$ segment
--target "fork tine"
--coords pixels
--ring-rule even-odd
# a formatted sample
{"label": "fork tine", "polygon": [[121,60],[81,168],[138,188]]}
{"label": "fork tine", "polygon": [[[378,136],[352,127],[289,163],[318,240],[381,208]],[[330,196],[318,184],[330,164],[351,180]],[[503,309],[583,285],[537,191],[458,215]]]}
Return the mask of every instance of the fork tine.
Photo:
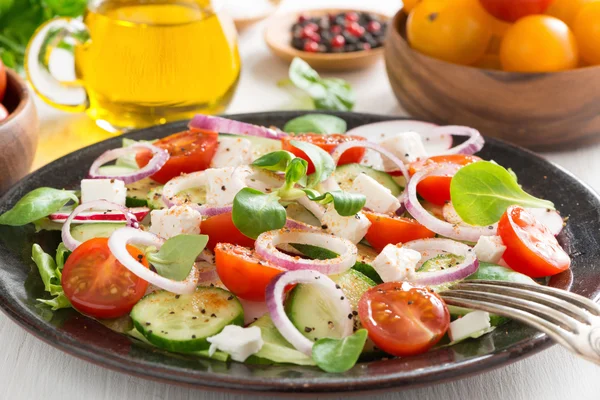
{"label": "fork tine", "polygon": [[495,286],[510,287],[534,291],[534,292],[547,294],[572,303],[580,307],[585,309],[595,316],[600,316],[600,304],[597,303],[587,298],[568,291],[538,284],[529,284],[513,282],[503,281],[479,280],[472,280],[471,283],[478,283]]}
{"label": "fork tine", "polygon": [[485,301],[480,301],[461,298],[460,296],[453,296],[451,291],[447,291],[440,294],[446,303],[457,306],[481,310],[511,318],[531,326],[545,333],[558,343],[575,352],[575,347],[567,340],[568,333],[558,326],[553,324],[548,321],[528,312],[511,308],[506,306],[495,304]]}
{"label": "fork tine", "polygon": [[475,290],[488,293],[496,293],[532,301],[543,304],[563,312],[578,320],[583,323],[591,324],[592,315],[586,310],[560,298],[543,293],[535,292],[510,286],[504,286],[490,285],[473,281],[462,281],[452,286],[452,289],[456,289]]}
{"label": "fork tine", "polygon": [[543,319],[548,320],[568,331],[575,333],[579,331],[578,327],[579,323],[575,319],[548,306],[519,298],[511,297],[503,294],[466,290],[452,290],[447,291],[454,296],[458,296],[465,299],[480,301],[488,301],[516,309],[534,314]]}

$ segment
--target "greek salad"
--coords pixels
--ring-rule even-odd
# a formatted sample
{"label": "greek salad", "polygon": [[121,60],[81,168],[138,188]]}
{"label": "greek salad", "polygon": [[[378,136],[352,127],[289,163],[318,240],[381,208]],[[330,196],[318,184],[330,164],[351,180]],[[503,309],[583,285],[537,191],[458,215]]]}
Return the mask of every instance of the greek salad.
{"label": "greek salad", "polygon": [[557,274],[569,268],[571,260],[556,239],[565,222],[551,202],[526,193],[512,170],[477,156],[485,141],[477,130],[460,126],[438,126],[418,121],[400,120],[364,125],[346,132],[346,122],[334,115],[310,114],[289,121],[282,130],[252,125],[219,117],[198,115],[189,123],[189,129],[152,142],[123,139],[123,147],[107,151],[90,164],[87,178],[73,189],[41,187],[30,192],[0,216],[0,224],[16,226],[34,223],[38,230],[60,229],[62,242],[56,250],[34,244],[32,256],[48,294],[39,300],[41,306],[55,310],[70,307],[109,326],[120,326],[123,333],[160,349],[226,361],[312,365],[334,374],[349,370],[362,357],[406,357],[484,335],[507,320],[496,315],[447,305],[438,294],[463,279],[503,280],[536,283],[536,279]]}

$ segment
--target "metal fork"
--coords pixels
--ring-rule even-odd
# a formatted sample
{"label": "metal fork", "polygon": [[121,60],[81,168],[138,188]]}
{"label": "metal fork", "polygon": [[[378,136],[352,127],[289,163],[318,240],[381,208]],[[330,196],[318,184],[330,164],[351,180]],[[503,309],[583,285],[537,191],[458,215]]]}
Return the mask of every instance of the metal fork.
{"label": "metal fork", "polygon": [[570,292],[546,286],[502,281],[473,280],[464,281],[454,285],[448,290],[440,293],[445,302],[451,305],[486,311],[517,320],[533,327],[545,333],[555,341],[574,353],[588,360],[600,365],[600,305],[589,299]]}

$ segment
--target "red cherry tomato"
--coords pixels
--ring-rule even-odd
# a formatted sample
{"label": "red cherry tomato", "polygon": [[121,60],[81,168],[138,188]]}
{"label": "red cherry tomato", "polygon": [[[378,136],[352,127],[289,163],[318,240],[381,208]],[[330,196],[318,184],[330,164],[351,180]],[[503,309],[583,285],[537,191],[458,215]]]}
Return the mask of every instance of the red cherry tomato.
{"label": "red cherry tomato", "polygon": [[450,321],[450,315],[445,303],[438,295],[428,288],[415,286],[405,282],[388,282],[372,288],[364,293],[358,304],[358,310],[361,323],[367,330],[370,338],[377,347],[390,354],[397,356],[410,356],[426,352],[442,338],[448,329]]}
{"label": "red cherry tomato", "polygon": [[[115,258],[108,248],[108,238],[95,238],[85,242],[75,249],[68,258],[63,269],[61,283],[66,296],[75,308],[85,314],[98,318],[116,318],[128,314],[136,303],[144,296],[148,283],[132,273]],[[128,244],[127,248],[129,253],[148,269],[148,264],[142,252],[135,247]]]}
{"label": "red cherry tomato", "polygon": [[435,233],[431,231],[413,219],[370,212],[363,211],[364,215],[368,218],[371,223],[366,235],[366,239],[373,248],[378,251],[382,251],[385,246],[389,244],[395,244],[408,242],[414,240],[426,238],[431,238],[435,237]]}
{"label": "red cherry tomato", "polygon": [[514,22],[523,17],[535,14],[543,14],[552,2],[554,0],[480,0],[481,3],[486,10],[495,17],[510,22]]}
{"label": "red cherry tomato", "polygon": [[2,102],[3,101],[6,90],[7,82],[7,76],[5,67],[1,59],[0,60],[0,102]]}
{"label": "red cherry tomato", "polygon": [[242,234],[234,225],[232,219],[232,213],[226,213],[211,217],[203,221],[201,225],[201,233],[209,236],[209,240],[207,246],[211,250],[215,248],[218,243],[228,243],[248,247],[253,247],[255,241],[252,239]]}
{"label": "red cherry tomato", "polygon": [[[152,179],[163,184],[167,182],[171,179],[184,173],[189,173],[204,170],[210,167],[210,164],[218,146],[218,133],[204,130],[193,129],[168,136],[155,142],[154,145],[168,151],[170,155],[170,157],[166,164],[157,172],[151,176]],[[151,151],[139,151],[136,157],[136,161],[138,166],[142,167],[148,164],[152,157]]]}
{"label": "red cherry tomato", "polygon": [[545,225],[537,221],[533,215],[519,206],[511,206],[502,216],[498,225],[498,231],[506,248],[503,258],[510,267],[516,271],[534,278],[549,276],[557,274],[569,268],[571,261],[569,256],[562,248],[554,236]]}

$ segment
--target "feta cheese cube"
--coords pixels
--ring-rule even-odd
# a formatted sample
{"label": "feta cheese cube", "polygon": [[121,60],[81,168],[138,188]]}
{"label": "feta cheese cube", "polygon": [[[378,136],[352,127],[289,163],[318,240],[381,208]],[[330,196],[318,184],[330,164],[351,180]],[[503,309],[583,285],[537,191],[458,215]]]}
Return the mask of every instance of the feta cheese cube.
{"label": "feta cheese cube", "polygon": [[252,154],[251,150],[252,144],[250,140],[238,137],[231,137],[219,136],[219,144],[216,152],[211,162],[211,167],[214,168],[233,167],[250,164],[252,161]]}
{"label": "feta cheese cube", "polygon": [[81,199],[82,203],[98,200],[106,200],[120,205],[125,206],[127,190],[123,181],[116,179],[83,179],[81,182]]}
{"label": "feta cheese cube", "polygon": [[247,186],[245,181],[248,171],[246,168],[227,167],[223,168],[214,168],[205,170],[205,174],[207,181],[207,191],[206,200],[208,205],[217,206],[232,204],[236,194],[242,189]]}
{"label": "feta cheese cube", "polygon": [[481,236],[476,244],[473,249],[479,261],[487,262],[492,263],[498,263],[502,257],[507,247],[504,245],[500,236]]}
{"label": "feta cheese cube", "polygon": [[367,198],[365,206],[366,207],[378,213],[384,213],[395,212],[400,206],[400,202],[396,197],[392,195],[391,190],[387,188],[368,175],[360,173],[353,183],[350,192],[363,195]]}
{"label": "feta cheese cube", "polygon": [[[382,140],[379,144],[399,158],[401,160],[406,163],[417,161],[418,159],[427,157],[427,153],[425,149],[419,133],[413,132],[403,132]],[[387,169],[395,169],[397,168],[394,163],[384,157],[384,167]]]}
{"label": "feta cheese cube", "polygon": [[180,234],[200,234],[200,229],[202,217],[201,213],[188,205],[181,206],[174,206],[169,209],[153,210],[151,213],[151,221],[150,232],[151,232],[165,239],[171,238]]}
{"label": "feta cheese cube", "polygon": [[207,341],[212,344],[209,349],[209,355],[212,356],[217,349],[229,354],[233,360],[240,362],[244,362],[249,356],[258,352],[262,347],[264,343],[261,334],[260,328],[255,326],[253,327],[245,328],[235,325],[228,325],[217,335],[207,338]]}
{"label": "feta cheese cube", "polygon": [[417,251],[391,244],[388,244],[374,260],[372,265],[384,282],[411,281],[414,277],[416,267],[421,258],[421,254]]}
{"label": "feta cheese cube", "polygon": [[328,205],[328,206],[321,220],[322,225],[325,226],[327,231],[341,237],[348,239],[355,244],[361,241],[366,234],[371,224],[369,220],[360,212],[355,215],[347,217],[340,216],[335,209],[333,203]]}
{"label": "feta cheese cube", "polygon": [[476,338],[488,332],[492,329],[490,322],[490,316],[488,312],[480,311],[473,311],[450,323],[448,334],[449,333],[450,340],[454,342],[466,339],[471,337]]}

